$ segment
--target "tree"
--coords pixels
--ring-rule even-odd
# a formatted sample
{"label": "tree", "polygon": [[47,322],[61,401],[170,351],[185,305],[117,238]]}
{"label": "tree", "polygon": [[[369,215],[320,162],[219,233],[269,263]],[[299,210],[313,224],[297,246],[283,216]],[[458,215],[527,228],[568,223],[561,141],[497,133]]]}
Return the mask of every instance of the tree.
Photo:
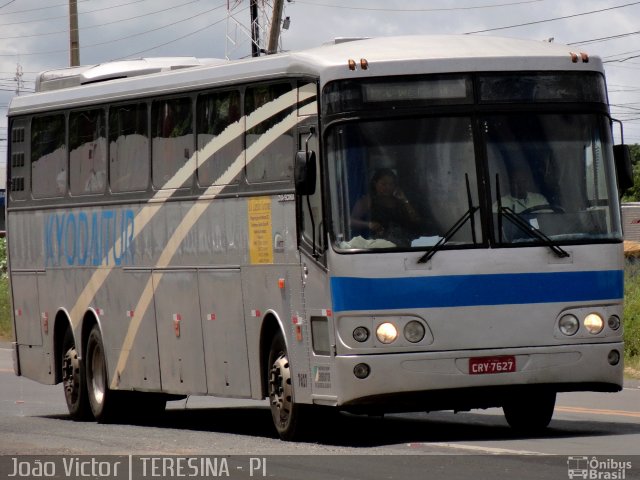
{"label": "tree", "polygon": [[626,191],[622,199],[623,202],[636,202],[640,201],[640,144],[630,145],[631,159],[633,168],[633,172],[634,184],[631,188]]}

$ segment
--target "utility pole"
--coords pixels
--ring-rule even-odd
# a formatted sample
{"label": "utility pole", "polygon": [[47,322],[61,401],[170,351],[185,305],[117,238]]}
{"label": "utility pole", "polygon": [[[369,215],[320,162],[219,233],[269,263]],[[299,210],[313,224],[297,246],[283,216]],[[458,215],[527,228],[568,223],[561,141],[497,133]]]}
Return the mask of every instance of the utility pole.
{"label": "utility pole", "polygon": [[273,9],[272,21],[271,22],[269,36],[267,51],[268,54],[272,54],[277,53],[278,46],[281,29],[281,23],[284,0],[274,0]]}
{"label": "utility pole", "polygon": [[77,0],[69,0],[69,14],[70,36],[70,66],[80,66],[79,38],[78,19]]}
{"label": "utility pole", "polygon": [[252,57],[256,57],[260,56],[260,43],[258,15],[258,6],[257,4],[258,0],[250,0],[251,29],[252,49]]}

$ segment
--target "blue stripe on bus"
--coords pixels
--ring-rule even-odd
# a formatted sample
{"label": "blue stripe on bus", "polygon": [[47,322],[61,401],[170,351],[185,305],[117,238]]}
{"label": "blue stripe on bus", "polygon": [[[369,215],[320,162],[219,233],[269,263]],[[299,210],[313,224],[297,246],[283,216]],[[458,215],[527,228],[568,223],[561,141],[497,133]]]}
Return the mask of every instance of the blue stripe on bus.
{"label": "blue stripe on bus", "polygon": [[398,278],[373,278],[335,277],[331,278],[331,288],[334,311],[345,311],[457,307],[590,301],[619,299],[623,298],[623,270],[618,270],[604,271],[504,274],[463,275]]}

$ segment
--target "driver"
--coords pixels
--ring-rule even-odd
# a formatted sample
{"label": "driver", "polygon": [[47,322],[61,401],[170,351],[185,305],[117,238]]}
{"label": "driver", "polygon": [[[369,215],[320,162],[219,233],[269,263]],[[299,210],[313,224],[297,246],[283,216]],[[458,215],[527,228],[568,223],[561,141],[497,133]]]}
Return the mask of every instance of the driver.
{"label": "driver", "polygon": [[[510,191],[501,197],[500,202],[501,206],[509,208],[515,213],[521,213],[534,207],[545,206],[549,205],[549,201],[543,194],[536,192],[532,185],[533,183],[530,177],[526,175],[520,175],[517,173],[510,177]],[[493,211],[497,211],[498,206],[498,202],[494,202]]]}

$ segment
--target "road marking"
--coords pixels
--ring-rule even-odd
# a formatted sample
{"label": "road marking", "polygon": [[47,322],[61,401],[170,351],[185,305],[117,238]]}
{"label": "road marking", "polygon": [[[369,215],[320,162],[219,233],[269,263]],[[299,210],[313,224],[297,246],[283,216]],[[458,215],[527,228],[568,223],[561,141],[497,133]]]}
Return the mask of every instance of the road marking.
{"label": "road marking", "polygon": [[545,453],[523,450],[519,450],[491,447],[479,446],[475,445],[434,442],[417,442],[408,444],[409,448],[431,447],[452,448],[450,449],[466,450],[474,452],[480,452],[497,455],[530,455],[545,456]]}
{"label": "road marking", "polygon": [[617,410],[599,409],[595,409],[580,407],[568,407],[558,406],[554,409],[559,412],[570,413],[582,413],[600,415],[605,415],[622,416],[629,417],[640,418],[640,412],[628,411]]}

